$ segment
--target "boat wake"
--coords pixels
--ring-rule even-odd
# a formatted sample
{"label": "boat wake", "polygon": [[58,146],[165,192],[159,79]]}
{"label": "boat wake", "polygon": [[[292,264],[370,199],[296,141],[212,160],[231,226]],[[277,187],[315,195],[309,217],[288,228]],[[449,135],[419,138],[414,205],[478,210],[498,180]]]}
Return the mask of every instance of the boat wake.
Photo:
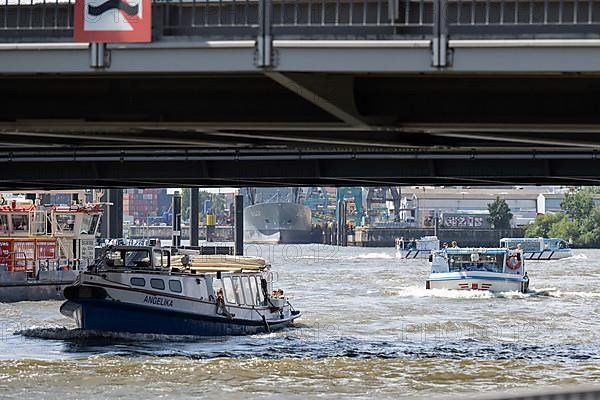
{"label": "boat wake", "polygon": [[488,291],[453,290],[445,289],[426,289],[422,287],[411,286],[409,287],[405,287],[394,290],[386,290],[384,293],[391,296],[402,297],[417,297],[421,298],[432,297],[462,299],[488,299],[496,297],[494,294]]}
{"label": "boat wake", "polygon": [[158,341],[181,342],[199,341],[204,338],[197,336],[175,335],[145,334],[110,332],[89,330],[73,329],[62,327],[53,327],[51,328],[32,328],[14,332],[15,335],[20,335],[26,337],[51,340],[80,341],[97,340],[132,342],[151,342]]}
{"label": "boat wake", "polygon": [[592,299],[600,298],[600,292],[589,292],[583,291],[579,292],[573,291],[562,291],[556,288],[552,287],[553,288],[542,288],[538,289],[534,288],[530,288],[530,294],[538,296],[544,296],[563,299],[587,299],[594,298]]}
{"label": "boat wake", "polygon": [[346,260],[356,260],[375,259],[394,259],[395,257],[396,256],[390,254],[384,253],[378,253],[373,252],[369,253],[364,253],[353,256],[344,257],[343,259]]}
{"label": "boat wake", "polygon": [[395,297],[438,298],[461,299],[492,299],[496,298],[517,299],[524,299],[534,297],[545,297],[565,299],[577,299],[600,298],[600,292],[586,292],[564,291],[559,290],[555,287],[541,288],[530,287],[528,293],[523,293],[515,291],[494,293],[488,291],[440,289],[427,289],[415,286],[409,286],[396,289],[385,290],[384,294]]}
{"label": "boat wake", "polygon": [[[318,359],[336,357],[367,359],[422,359],[426,358],[473,359],[495,359],[582,360],[599,359],[600,355],[595,345],[551,344],[531,343],[515,340],[521,331],[495,331],[482,327],[484,334],[477,340],[478,328],[452,324],[447,325],[435,325],[433,330],[426,332],[419,329],[414,332],[399,329],[394,337],[377,339],[343,336],[306,337],[302,336],[265,334],[252,337],[235,337],[201,338],[194,336],[175,336],[97,332],[63,328],[35,328],[19,332],[24,336],[37,338],[70,341],[78,346],[69,348],[75,352],[92,352],[100,355],[125,356],[180,357],[196,359],[235,358],[241,359],[258,358],[271,359],[294,358],[307,358]],[[510,340],[495,335],[508,336]]]}

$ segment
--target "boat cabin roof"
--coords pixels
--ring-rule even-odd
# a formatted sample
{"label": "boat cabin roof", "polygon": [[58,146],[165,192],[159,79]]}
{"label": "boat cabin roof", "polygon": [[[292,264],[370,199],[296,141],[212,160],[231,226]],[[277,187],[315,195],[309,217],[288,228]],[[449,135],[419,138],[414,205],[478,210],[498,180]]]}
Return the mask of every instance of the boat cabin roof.
{"label": "boat cabin roof", "polygon": [[505,248],[447,248],[443,250],[446,254],[451,255],[469,255],[474,253],[483,254],[505,254],[508,250]]}
{"label": "boat cabin roof", "polygon": [[538,238],[503,238],[499,241],[502,242],[538,242],[543,238],[536,237]]}
{"label": "boat cabin roof", "polygon": [[137,270],[166,269],[170,268],[170,251],[159,247],[147,246],[108,246],[103,249],[103,253],[98,266],[102,269],[128,269]]}
{"label": "boat cabin roof", "polygon": [[550,242],[567,242],[563,239],[559,238],[544,238],[538,237],[536,238],[503,238],[499,241],[502,242],[512,242],[516,243],[521,242],[527,243],[528,242],[538,242],[542,240],[547,243]]}
{"label": "boat cabin roof", "polygon": [[211,273],[253,273],[260,272],[268,267],[264,259],[258,257],[224,256],[218,255],[202,256],[178,255],[172,256],[170,250],[155,246],[135,246],[120,245],[116,246],[108,246],[104,249],[104,253],[100,266],[109,269],[154,270],[170,270],[174,272],[198,274]]}

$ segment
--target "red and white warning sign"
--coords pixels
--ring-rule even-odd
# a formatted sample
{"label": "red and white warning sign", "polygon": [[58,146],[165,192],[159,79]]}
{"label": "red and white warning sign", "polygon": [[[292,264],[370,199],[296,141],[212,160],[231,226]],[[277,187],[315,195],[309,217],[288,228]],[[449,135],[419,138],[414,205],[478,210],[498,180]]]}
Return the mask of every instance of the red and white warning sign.
{"label": "red and white warning sign", "polygon": [[105,43],[124,42],[151,42],[151,0],[76,0],[74,19],[74,42],[101,42]]}

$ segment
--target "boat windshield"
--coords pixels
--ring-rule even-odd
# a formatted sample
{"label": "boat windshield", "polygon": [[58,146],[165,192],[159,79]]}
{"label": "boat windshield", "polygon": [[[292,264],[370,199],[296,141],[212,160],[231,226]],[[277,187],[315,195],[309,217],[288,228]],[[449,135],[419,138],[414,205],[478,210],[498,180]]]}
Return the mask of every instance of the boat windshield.
{"label": "boat windshield", "polygon": [[56,214],[56,221],[58,228],[58,233],[68,232],[72,232],[74,230],[75,220],[75,215],[73,214]]}
{"label": "boat windshield", "polygon": [[448,255],[449,272],[472,271],[503,272],[503,265],[504,253],[487,254],[483,253],[471,253],[469,254],[454,254]]}
{"label": "boat windshield", "polygon": [[544,248],[547,249],[552,249],[561,248],[559,249],[567,248],[569,247],[567,242],[561,239],[557,238],[547,238],[549,239],[544,239]]}
{"label": "boat windshield", "polygon": [[81,234],[86,234],[91,235],[95,234],[97,226],[99,219],[99,215],[97,214],[84,214],[83,216],[81,228]]}
{"label": "boat windshield", "polygon": [[5,214],[0,214],[0,233],[6,233],[8,230],[8,216]]}
{"label": "boat windshield", "polygon": [[137,250],[113,251],[106,254],[105,261],[107,268],[122,268],[143,269],[151,268],[150,255],[148,250],[144,249]]}
{"label": "boat windshield", "polygon": [[28,230],[29,215],[27,214],[13,214],[11,217],[12,228],[13,232],[27,232]]}
{"label": "boat windshield", "polygon": [[130,268],[148,268],[151,266],[150,259],[150,255],[149,251],[145,250],[135,250],[129,251],[124,252],[125,256],[125,267]]}
{"label": "boat windshield", "polygon": [[501,242],[501,247],[506,248],[513,250],[517,249],[518,245],[522,245],[521,246],[522,251],[527,253],[536,252],[540,251],[540,239],[534,238],[522,238],[518,239],[503,239]]}

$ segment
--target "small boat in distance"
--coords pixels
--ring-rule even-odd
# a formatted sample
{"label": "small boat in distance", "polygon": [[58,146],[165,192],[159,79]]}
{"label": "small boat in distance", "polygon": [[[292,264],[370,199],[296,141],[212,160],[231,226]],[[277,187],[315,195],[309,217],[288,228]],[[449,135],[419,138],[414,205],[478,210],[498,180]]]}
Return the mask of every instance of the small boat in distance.
{"label": "small boat in distance", "polygon": [[572,251],[568,244],[565,240],[558,238],[545,238],[539,237],[537,238],[502,238],[500,241],[500,247],[515,250],[519,244],[526,260],[557,260],[572,256]]}
{"label": "small boat in distance", "polygon": [[436,251],[439,250],[439,239],[435,236],[426,236],[415,240],[406,240],[403,238],[396,238],[395,242],[396,252],[396,257],[404,259],[427,259],[432,251]]}
{"label": "small boat in distance", "polygon": [[448,248],[433,252],[430,257],[431,273],[426,282],[426,289],[488,290],[494,292],[501,292],[518,291],[524,293],[528,292],[529,279],[525,270],[525,262],[520,251],[514,251],[504,248]]}
{"label": "small boat in distance", "polygon": [[278,330],[291,325],[302,313],[293,309],[282,290],[272,290],[273,274],[263,259],[254,257],[182,255],[172,257],[169,250],[152,246],[109,246],[91,271],[81,273],[75,285],[65,288],[64,294],[67,301],[61,306],[60,313],[74,319],[80,329],[101,331],[177,335],[215,336],[253,334]]}

